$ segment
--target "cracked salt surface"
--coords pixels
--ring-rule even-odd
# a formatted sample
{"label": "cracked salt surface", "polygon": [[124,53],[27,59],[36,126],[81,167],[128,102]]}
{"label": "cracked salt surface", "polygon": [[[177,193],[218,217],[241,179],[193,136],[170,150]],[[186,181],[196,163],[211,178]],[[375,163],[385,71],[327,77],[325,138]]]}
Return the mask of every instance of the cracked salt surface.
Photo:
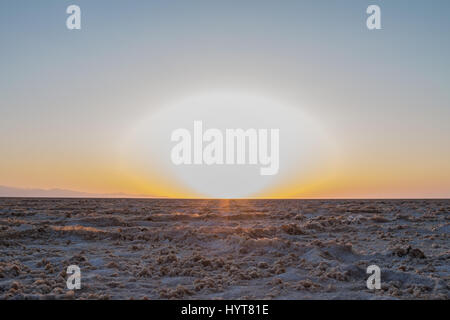
{"label": "cracked salt surface", "polygon": [[[0,202],[0,299],[126,299],[130,298],[173,299],[449,299],[450,270],[449,266],[450,254],[449,234],[450,218],[450,200],[214,200],[120,199],[24,199],[2,198]],[[74,292],[66,289],[66,267],[71,264],[80,265],[82,275],[82,289]],[[381,269],[382,290],[373,291],[366,289],[366,267],[376,263]]]}

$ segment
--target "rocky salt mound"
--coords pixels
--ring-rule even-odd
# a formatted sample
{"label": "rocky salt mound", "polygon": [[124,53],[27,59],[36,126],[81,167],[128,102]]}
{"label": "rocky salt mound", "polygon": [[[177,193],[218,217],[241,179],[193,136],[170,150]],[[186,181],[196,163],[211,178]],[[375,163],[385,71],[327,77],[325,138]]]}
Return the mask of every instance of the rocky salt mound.
{"label": "rocky salt mound", "polygon": [[[0,199],[0,299],[276,299],[449,299],[450,223],[450,200],[181,200],[118,199]],[[67,266],[77,264],[81,269],[82,289],[73,291],[66,288]],[[381,290],[368,290],[366,268],[373,263],[381,268]]]}

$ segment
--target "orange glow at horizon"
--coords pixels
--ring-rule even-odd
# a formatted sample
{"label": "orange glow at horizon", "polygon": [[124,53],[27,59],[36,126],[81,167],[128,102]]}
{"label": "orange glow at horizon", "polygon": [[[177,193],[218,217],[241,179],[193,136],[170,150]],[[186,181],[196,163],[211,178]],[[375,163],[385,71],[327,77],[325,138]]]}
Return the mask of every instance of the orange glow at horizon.
{"label": "orange glow at horizon", "polygon": [[[346,159],[325,176],[317,176],[311,179],[297,180],[295,176],[289,181],[283,184],[273,186],[250,198],[273,198],[277,199],[292,198],[418,198],[436,197],[449,198],[450,176],[447,164],[435,159],[426,159],[422,158],[417,161],[411,161],[407,162],[403,159],[397,159],[397,163],[391,160],[375,159],[370,162],[366,159]],[[154,176],[150,179],[145,178],[141,173],[128,170],[116,164],[104,165],[106,159],[78,159],[74,163],[43,159],[32,166],[24,159],[7,163],[3,160],[2,167],[8,169],[3,171],[1,185],[19,188],[36,188],[47,189],[58,188],[96,194],[116,194],[120,196],[144,197],[179,198],[208,198],[207,196],[193,192],[162,176]],[[424,162],[433,164],[425,167]]]}
{"label": "orange glow at horizon", "polygon": [[[180,180],[175,171],[164,165],[168,161],[168,150],[160,149],[153,155],[134,153],[132,149],[117,150],[117,146],[91,143],[87,148],[83,145],[71,146],[62,144],[46,150],[35,147],[23,150],[19,144],[14,146],[16,152],[7,158],[0,159],[1,177],[0,186],[19,188],[54,189],[54,188],[115,197],[205,198],[371,198],[417,198],[436,197],[445,198],[450,196],[450,164],[446,161],[450,156],[450,151],[439,149],[442,157],[435,157],[438,146],[431,144],[410,145],[407,149],[387,144],[382,152],[364,145],[358,146],[342,143],[338,155],[322,153],[320,157],[302,158],[279,179],[275,179],[268,185],[261,185],[258,191],[248,195],[238,195],[231,197],[218,194],[209,195],[193,188],[188,180]],[[244,110],[247,104],[265,105],[266,112],[258,115],[271,121],[283,106],[271,101],[239,94],[220,94],[206,95],[206,108],[216,102],[229,99],[231,104],[236,105],[251,119],[255,109]],[[156,123],[170,123],[173,114],[178,114],[182,118],[188,117],[196,107],[190,100],[165,109],[156,118],[143,121],[144,127],[154,128]],[[202,108],[200,114],[208,118],[206,123],[210,125],[218,118],[223,120],[230,116],[227,108],[218,108],[208,116]],[[148,139],[138,145],[138,151],[156,148],[158,144],[168,144],[169,140],[163,140],[148,144]],[[296,110],[286,108],[287,119],[280,117],[281,124],[288,124],[292,118],[299,117]],[[307,139],[299,140],[296,135],[289,145],[294,149],[303,147],[302,143],[308,143]],[[204,190],[209,188],[212,183],[224,183],[220,179],[210,183],[206,175],[208,184],[203,185]],[[143,137],[150,133],[137,131]],[[138,165],[129,165],[138,158]],[[197,102],[205,102],[203,95]],[[128,147],[128,140],[124,140],[123,144]],[[304,121],[305,126],[314,125]],[[155,136],[170,136],[164,133]],[[310,141],[315,137],[307,136]],[[296,156],[294,151],[289,157]],[[126,157],[118,157],[120,153]],[[222,175],[222,179],[230,178]]]}
{"label": "orange glow at horizon", "polygon": [[[347,175],[343,174],[304,183],[292,183],[280,188],[273,188],[269,191],[254,196],[249,198],[273,198],[277,199],[290,198],[378,198],[418,198],[437,197],[444,198],[449,197],[448,191],[450,187],[445,179],[437,176],[419,179],[409,177],[405,175],[376,176],[376,174],[362,176],[356,173]],[[14,177],[14,181],[10,180],[8,186],[17,188],[64,189],[95,194],[106,194],[136,197],[185,198],[207,198],[209,197],[184,190],[175,184],[160,178],[156,178],[151,181],[147,181],[136,174],[132,174],[125,176],[113,170],[96,170],[92,172],[86,170],[50,179],[35,174],[19,177]],[[79,177],[90,177],[85,179]],[[52,184],[47,183],[51,180]],[[46,169],[41,171],[45,173]]]}

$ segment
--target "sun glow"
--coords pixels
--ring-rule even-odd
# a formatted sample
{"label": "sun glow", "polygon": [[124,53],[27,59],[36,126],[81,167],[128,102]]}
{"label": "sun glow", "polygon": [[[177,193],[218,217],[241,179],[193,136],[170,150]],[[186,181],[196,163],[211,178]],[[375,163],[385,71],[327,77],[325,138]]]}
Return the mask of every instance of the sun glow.
{"label": "sun glow", "polygon": [[[267,196],[274,192],[274,188],[281,189],[295,177],[296,181],[301,184],[311,180],[313,175],[323,171],[330,159],[331,144],[323,129],[298,107],[292,107],[274,100],[258,95],[224,92],[217,92],[192,96],[160,108],[157,112],[152,113],[134,128],[126,140],[124,154],[127,166],[156,190],[155,181],[163,181],[172,187],[161,188],[159,196],[168,196],[167,191],[171,189],[182,197],[240,198]],[[247,162],[229,164],[205,163],[175,165],[171,160],[171,154],[176,143],[171,140],[171,135],[175,130],[192,128],[195,121],[201,121],[205,131],[212,128],[223,131],[239,128],[243,130],[274,129],[279,131],[279,170],[273,175],[259,175],[259,167]],[[246,150],[244,155],[248,158],[251,154]],[[250,139],[246,141],[248,148]]]}

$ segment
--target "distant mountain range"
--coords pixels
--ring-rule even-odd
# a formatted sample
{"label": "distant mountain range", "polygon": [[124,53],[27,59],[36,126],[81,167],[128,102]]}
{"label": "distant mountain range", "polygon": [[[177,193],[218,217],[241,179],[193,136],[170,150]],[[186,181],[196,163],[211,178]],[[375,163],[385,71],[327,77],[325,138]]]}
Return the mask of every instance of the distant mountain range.
{"label": "distant mountain range", "polygon": [[131,195],[122,193],[112,194],[99,194],[82,192],[70,190],[54,188],[55,189],[35,189],[17,188],[4,186],[0,186],[0,197],[41,197],[70,198],[72,197],[77,198],[89,197],[108,198],[145,198],[150,197],[145,195]]}

